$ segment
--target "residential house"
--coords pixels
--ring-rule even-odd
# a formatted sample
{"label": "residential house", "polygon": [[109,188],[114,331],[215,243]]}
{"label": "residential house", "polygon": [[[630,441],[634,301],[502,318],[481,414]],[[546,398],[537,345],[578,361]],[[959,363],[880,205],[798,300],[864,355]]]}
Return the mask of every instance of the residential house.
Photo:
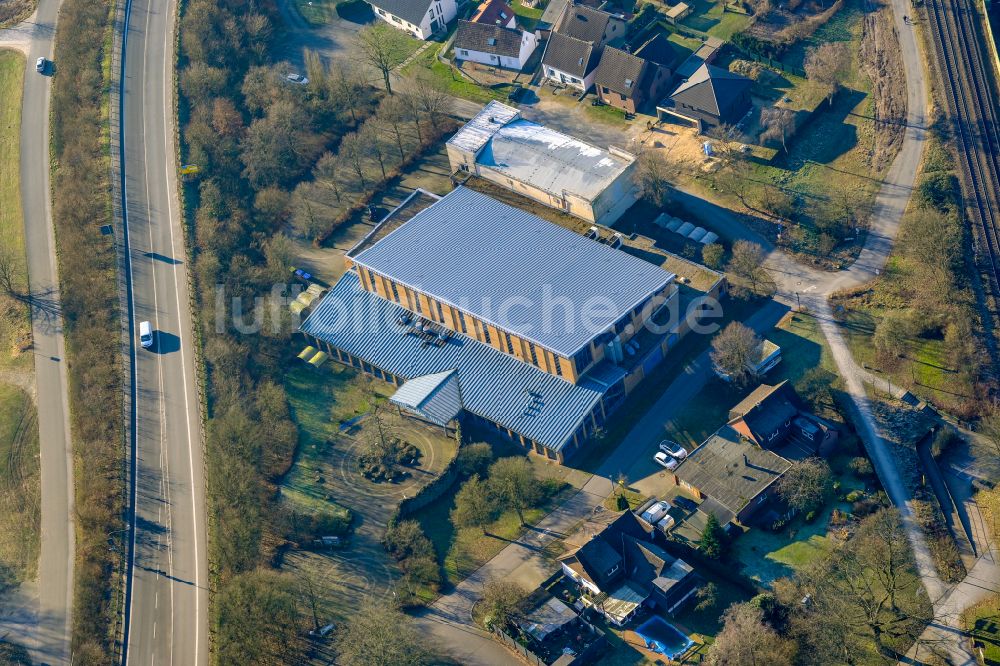
{"label": "residential house", "polygon": [[508,3],[503,0],[487,0],[479,5],[474,14],[470,17],[469,22],[491,25],[496,25],[507,28],[516,28],[516,17],[514,12]]}
{"label": "residential house", "polygon": [[[729,424],[746,439],[761,447],[779,450],[787,458],[794,459],[815,454],[828,455],[838,439],[839,431],[824,420],[806,411],[800,399],[786,379],[775,385],[761,384],[738,404],[731,409],[729,415]],[[786,442],[804,450],[798,455],[785,449]]]}
{"label": "residential house", "polygon": [[611,225],[638,199],[638,189],[632,176],[636,165],[635,155],[613,147],[605,150],[578,139],[522,118],[519,110],[493,100],[446,143],[452,171],[468,172],[548,206],[559,209],[588,221]]}
{"label": "residential house", "polygon": [[724,124],[735,124],[745,116],[751,107],[750,92],[752,81],[746,77],[709,64],[701,64],[695,72],[685,81],[681,83],[657,109],[659,117],[673,116],[694,125],[701,131]]}
{"label": "residential house", "polygon": [[715,505],[724,509],[720,523],[726,524],[725,516],[745,525],[772,495],[774,483],[792,466],[791,462],[771,451],[760,447],[741,436],[739,432],[729,425],[725,425],[713,434],[687,456],[673,472],[675,484],[686,490],[700,500],[713,500]]}
{"label": "residential house", "polygon": [[444,31],[457,14],[457,6],[455,0],[368,0],[376,15],[394,27],[401,29],[422,40],[429,39],[432,35]]}
{"label": "residential house", "polygon": [[538,42],[534,32],[460,20],[454,42],[456,58],[462,60],[519,71],[523,68],[536,48]]}
{"label": "residential house", "polygon": [[644,607],[672,614],[694,594],[701,581],[686,562],[669,554],[653,542],[651,537],[634,513],[627,511],[616,517],[597,533],[589,523],[565,540],[571,549],[558,558],[564,576],[575,583],[585,594],[583,603],[594,607],[616,626],[624,626]]}
{"label": "residential house", "polygon": [[[609,422],[627,392],[627,380],[642,368],[626,368],[613,362],[608,344],[615,339],[627,344],[651,317],[669,309],[679,295],[674,275],[657,266],[461,186],[413,215],[391,213],[346,255],[349,269],[299,327],[311,342],[337,362],[352,366],[399,387],[390,400],[410,415],[444,428],[469,420],[493,428],[530,451],[560,462],[584,445],[588,438]],[[602,312],[595,314],[588,306],[594,295],[601,295]],[[656,341],[658,354],[668,345],[668,333]]]}
{"label": "residential house", "polygon": [[826,455],[830,453],[838,437],[837,429],[824,420],[805,411],[801,401],[786,380],[776,385],[761,385],[730,410],[728,422],[689,454],[673,472],[675,483],[703,501],[702,509],[715,514],[723,524],[733,519],[745,525],[772,495],[775,482],[797,462],[817,454]]}
{"label": "residential house", "polygon": [[567,85],[585,92],[593,85],[595,70],[606,45],[612,42],[618,43],[625,37],[626,29],[624,18],[620,15],[614,15],[583,4],[566,3],[550,34],[542,59],[543,72],[545,77],[557,83]]}
{"label": "residential house", "polygon": [[662,96],[671,78],[670,66],[673,61],[673,50],[662,33],[658,33],[632,53],[609,46],[605,48],[595,73],[594,81],[599,99],[605,103],[633,114],[648,100],[658,101]]}
{"label": "residential house", "polygon": [[538,40],[535,33],[518,28],[513,10],[503,0],[489,0],[480,5],[470,21],[459,20],[454,43],[456,58],[487,65],[520,71],[524,66],[538,45]]}

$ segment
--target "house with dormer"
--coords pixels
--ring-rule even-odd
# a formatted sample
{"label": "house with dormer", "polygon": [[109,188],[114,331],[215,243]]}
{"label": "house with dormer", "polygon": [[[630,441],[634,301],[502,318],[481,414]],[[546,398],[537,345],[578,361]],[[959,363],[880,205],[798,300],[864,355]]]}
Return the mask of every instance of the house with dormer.
{"label": "house with dormer", "polygon": [[521,29],[517,24],[515,15],[511,7],[501,0],[488,0],[479,6],[469,21],[459,20],[454,42],[455,59],[468,61],[490,66],[520,71],[534,52],[538,45],[538,39],[534,32]]}
{"label": "house with dormer", "polygon": [[606,45],[620,43],[626,35],[626,24],[623,16],[613,14],[578,3],[567,3],[552,30],[542,57],[542,67],[544,76],[553,82],[586,91],[594,84],[595,72]]}

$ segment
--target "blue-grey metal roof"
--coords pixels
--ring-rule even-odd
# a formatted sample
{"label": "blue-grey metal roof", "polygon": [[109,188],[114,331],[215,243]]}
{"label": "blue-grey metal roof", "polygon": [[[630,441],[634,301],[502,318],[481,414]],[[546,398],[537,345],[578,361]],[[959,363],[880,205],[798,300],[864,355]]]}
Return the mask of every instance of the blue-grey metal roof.
{"label": "blue-grey metal roof", "polygon": [[675,276],[655,265],[598,242],[472,190],[459,187],[355,257],[356,263],[568,358],[572,356],[597,335],[609,329],[620,318],[671,282]]}
{"label": "blue-grey metal roof", "polygon": [[438,425],[445,426],[459,415],[463,408],[457,373],[454,369],[439,372],[414,378],[404,383],[390,398],[390,402],[417,414]]}
{"label": "blue-grey metal roof", "polygon": [[407,334],[408,327],[398,323],[406,311],[399,306],[361,288],[356,274],[348,271],[321,301],[301,327],[302,331],[405,380],[451,370],[457,371],[462,403],[467,411],[499,424],[556,451],[562,448],[599,401],[603,391],[586,379],[575,385],[465,336],[456,334],[442,346],[426,345],[420,338]]}

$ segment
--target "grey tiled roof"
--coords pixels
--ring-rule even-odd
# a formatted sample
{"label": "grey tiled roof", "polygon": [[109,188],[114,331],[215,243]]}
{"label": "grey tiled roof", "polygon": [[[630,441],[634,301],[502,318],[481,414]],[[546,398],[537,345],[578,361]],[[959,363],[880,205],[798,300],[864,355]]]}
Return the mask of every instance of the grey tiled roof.
{"label": "grey tiled roof", "polygon": [[431,5],[434,0],[368,0],[371,5],[377,8],[380,8],[389,13],[405,20],[415,25],[419,26]]}
{"label": "grey tiled roof", "polygon": [[792,466],[789,461],[744,439],[731,427],[726,424],[688,455],[674,471],[675,476],[699,490],[735,514],[775,481]]}
{"label": "grey tiled roof", "polygon": [[599,53],[592,43],[571,37],[554,31],[550,36],[542,60],[543,64],[583,79],[596,65]]}
{"label": "grey tiled roof", "polygon": [[[354,258],[359,265],[520,336],[568,358],[624,315],[671,282],[674,276],[661,268],[470,189],[459,187]],[[600,312],[593,306],[600,300]]]}
{"label": "grey tiled roof", "polygon": [[752,83],[748,78],[721,68],[703,63],[688,80],[677,87],[669,97],[676,102],[682,102],[690,106],[718,116],[725,115],[733,103]]}
{"label": "grey tiled roof", "polygon": [[516,58],[520,55],[520,49],[523,34],[520,30],[505,28],[494,24],[469,22],[464,20],[459,20],[454,45],[456,49],[463,49]]}
{"label": "grey tiled roof", "polygon": [[634,96],[640,85],[646,63],[642,58],[613,47],[605,47],[595,74],[595,84],[630,98]]}
{"label": "grey tiled roof", "polygon": [[570,4],[562,15],[561,19],[555,29],[559,33],[585,41],[596,43],[601,43],[612,14],[580,4]]}
{"label": "grey tiled roof", "polygon": [[299,329],[404,380],[456,370],[463,406],[467,411],[504,426],[556,451],[562,449],[599,400],[603,390],[590,382],[585,375],[576,385],[534,367],[483,343],[456,333],[442,346],[426,345],[421,338],[407,334],[407,327],[397,322],[407,312],[401,307],[361,288],[355,272],[347,272],[317,306]]}

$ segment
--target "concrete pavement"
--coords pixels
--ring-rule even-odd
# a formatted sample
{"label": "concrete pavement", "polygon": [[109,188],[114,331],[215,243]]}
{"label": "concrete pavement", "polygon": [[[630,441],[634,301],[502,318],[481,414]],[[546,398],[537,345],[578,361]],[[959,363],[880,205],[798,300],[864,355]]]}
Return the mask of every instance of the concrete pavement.
{"label": "concrete pavement", "polygon": [[[166,662],[202,666],[208,663],[206,516],[204,499],[203,454],[199,395],[197,390],[184,235],[177,197],[173,103],[175,1],[132,0],[127,4],[122,84],[121,132],[127,289],[130,297],[134,373],[130,504],[132,536],[128,566],[125,663],[150,664]],[[155,335],[152,348],[144,349],[136,344],[136,330],[139,321],[150,321]]]}
{"label": "concrete pavement", "polygon": [[69,664],[72,621],[74,532],[73,467],[62,320],[58,310],[59,284],[50,199],[49,122],[50,77],[35,73],[34,62],[40,55],[51,59],[59,0],[41,0],[36,11],[28,20],[8,30],[0,31],[0,42],[23,51],[27,56],[22,108],[20,172],[30,293],[46,298],[46,308],[32,308],[32,326],[39,429],[41,481],[41,544],[36,589],[38,598],[24,597],[17,640],[24,643],[37,663]]}

